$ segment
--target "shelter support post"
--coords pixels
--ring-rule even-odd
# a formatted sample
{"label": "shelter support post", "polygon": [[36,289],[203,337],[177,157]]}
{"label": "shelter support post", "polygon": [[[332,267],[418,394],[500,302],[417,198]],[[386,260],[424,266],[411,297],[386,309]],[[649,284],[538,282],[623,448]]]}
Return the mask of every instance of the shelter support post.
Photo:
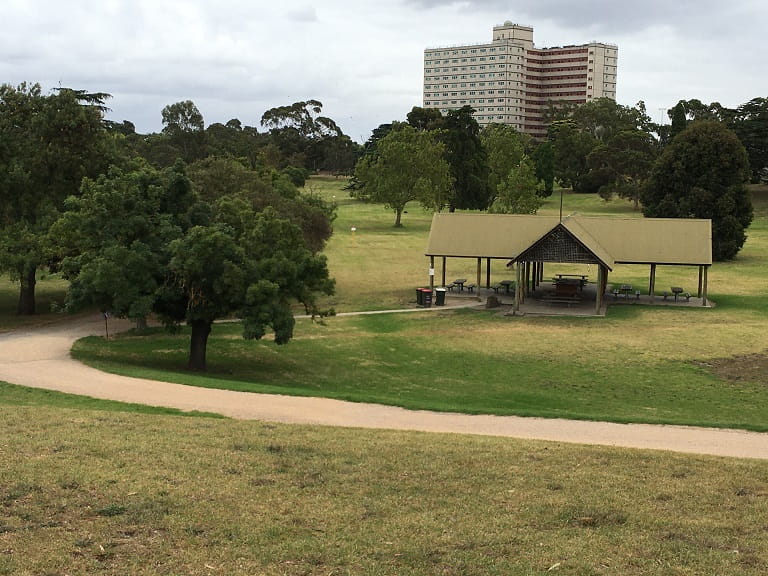
{"label": "shelter support post", "polygon": [[442,258],[442,284],[441,284],[444,288],[446,285],[446,258],[444,255]]}
{"label": "shelter support post", "polygon": [[698,277],[698,284],[697,297],[701,298],[702,296],[703,284],[703,272],[704,266],[699,266]]}
{"label": "shelter support post", "polygon": [[481,285],[482,263],[482,258],[478,257],[477,260],[477,265],[476,284],[478,288],[478,295],[479,293],[479,288]]}
{"label": "shelter support post", "polygon": [[486,262],[486,289],[490,289],[491,281],[491,259],[487,257]]}
{"label": "shelter support post", "polygon": [[529,261],[525,263],[525,275],[526,289],[526,293],[531,292],[535,289],[532,284],[532,272],[533,262]]}
{"label": "shelter support post", "polygon": [[649,291],[649,296],[653,299],[655,292],[656,270],[656,264],[651,264],[650,274]]}
{"label": "shelter support post", "polygon": [[707,282],[708,272],[709,266],[703,266],[703,275],[702,292],[701,299],[702,297],[703,306],[707,306]]}
{"label": "shelter support post", "polygon": [[515,311],[519,311],[520,305],[524,300],[523,291],[524,293],[523,287],[521,282],[522,278],[521,265],[518,261],[515,266],[516,278],[515,303]]}
{"label": "shelter support post", "polygon": [[602,308],[605,295],[606,274],[606,270],[602,265],[598,265],[598,279],[596,289],[596,305],[595,312],[598,316]]}
{"label": "shelter support post", "polygon": [[430,266],[429,275],[430,289],[434,290],[434,272],[435,260],[434,256],[430,256]]}

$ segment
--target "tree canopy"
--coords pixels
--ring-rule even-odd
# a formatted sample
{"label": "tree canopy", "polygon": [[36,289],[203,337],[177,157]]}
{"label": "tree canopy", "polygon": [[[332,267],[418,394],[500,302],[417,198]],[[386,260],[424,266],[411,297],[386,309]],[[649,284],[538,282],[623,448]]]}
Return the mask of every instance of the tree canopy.
{"label": "tree canopy", "polygon": [[505,182],[511,171],[518,166],[521,160],[526,154],[526,149],[530,144],[530,137],[520,134],[512,127],[508,125],[492,123],[482,129],[480,136],[481,142],[486,152],[488,170],[488,184],[490,188],[492,201],[496,198],[499,185]]}
{"label": "tree canopy", "polygon": [[395,226],[401,226],[401,218],[407,202],[418,201],[428,208],[439,210],[448,203],[451,184],[450,167],[444,158],[445,148],[432,131],[418,131],[408,124],[399,124],[378,141],[374,153],[364,156],[358,163],[355,170],[355,176],[360,185],[352,193],[357,197],[384,204],[395,212]]}
{"label": "tree canopy", "polygon": [[658,147],[649,133],[633,130],[619,133],[606,144],[600,144],[587,156],[587,163],[590,169],[600,172],[605,183],[599,188],[598,192],[604,199],[610,199],[614,194],[632,201],[637,209],[639,205],[641,191],[650,173],[657,154]]}
{"label": "tree canopy", "polygon": [[67,200],[67,209],[52,229],[65,277],[72,281],[67,303],[72,309],[92,305],[111,313],[140,320],[153,311],[170,327],[184,322],[191,327],[189,369],[206,370],[206,342],[215,319],[235,315],[243,318],[245,338],[261,338],[270,327],[278,344],[289,342],[293,332],[292,302],[301,302],[309,314],[319,314],[315,301],[318,293],[330,294],[333,290],[325,259],[318,251],[330,233],[330,222],[317,229],[302,230],[301,223],[313,209],[315,218],[330,218],[319,204],[308,203],[298,192],[282,196],[281,213],[273,207],[274,193],[239,187],[209,196],[210,202],[202,202],[197,196],[181,162],[161,173],[144,165],[127,172],[115,169],[95,181],[84,180],[82,193]]}
{"label": "tree canopy", "polygon": [[488,183],[488,167],[486,153],[481,142],[479,125],[472,115],[474,111],[469,105],[448,112],[443,121],[440,137],[445,146],[447,160],[453,180],[453,196],[449,204],[451,209],[473,209],[486,210],[490,202],[492,193]]}
{"label": "tree canopy", "polygon": [[525,214],[535,214],[542,205],[543,201],[539,194],[540,185],[536,173],[534,164],[528,156],[524,155],[516,166],[512,167],[505,178],[499,183],[495,200],[489,208],[489,212],[494,213]]}
{"label": "tree canopy", "polygon": [[107,95],[62,88],[45,95],[38,84],[22,84],[16,87],[5,84],[0,87],[0,196],[0,271],[10,272],[12,279],[20,281],[19,314],[35,314],[36,271],[45,263],[45,245],[48,229],[62,207],[65,197],[78,192],[82,179],[87,176],[96,176],[106,168],[113,150],[109,143],[110,137],[102,121]]}
{"label": "tree canopy", "polygon": [[694,122],[679,134],[664,150],[655,166],[641,196],[644,215],[648,217],[687,218],[703,218],[712,220],[712,237],[713,257],[717,260],[728,260],[734,258],[746,240],[746,230],[752,221],[753,211],[749,194],[745,184],[749,176],[749,164],[746,151],[736,135],[719,121],[706,120]]}

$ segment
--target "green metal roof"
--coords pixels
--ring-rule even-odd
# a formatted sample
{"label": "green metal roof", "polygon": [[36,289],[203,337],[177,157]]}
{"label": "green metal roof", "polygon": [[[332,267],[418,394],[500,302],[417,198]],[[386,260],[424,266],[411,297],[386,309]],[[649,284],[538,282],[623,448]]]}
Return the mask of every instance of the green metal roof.
{"label": "green metal roof", "polygon": [[[615,263],[708,265],[712,264],[711,233],[711,221],[698,219],[665,219],[598,217],[572,215],[562,219],[562,226],[611,270]],[[467,258],[487,258],[515,260],[522,254],[561,223],[559,217],[522,215],[435,213],[425,255]]]}

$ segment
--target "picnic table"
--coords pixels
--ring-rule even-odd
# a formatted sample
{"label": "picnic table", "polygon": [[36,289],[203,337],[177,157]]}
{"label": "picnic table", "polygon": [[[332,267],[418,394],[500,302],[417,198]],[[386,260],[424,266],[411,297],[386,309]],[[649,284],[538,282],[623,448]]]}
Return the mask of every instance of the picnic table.
{"label": "picnic table", "polygon": [[618,288],[614,288],[612,292],[615,299],[622,298],[628,299],[633,292],[637,300],[641,300],[640,299],[641,292],[638,290],[634,290],[632,284],[621,284]]}
{"label": "picnic table", "polygon": [[565,279],[570,278],[579,279],[582,286],[587,283],[588,275],[576,274],[560,274],[556,274],[557,279]]}
{"label": "picnic table", "polygon": [[678,296],[683,293],[683,288],[674,286],[672,287],[671,288],[671,292],[672,292],[674,296],[674,300],[676,301],[678,300]]}
{"label": "picnic table", "polygon": [[514,281],[512,280],[503,280],[498,283],[505,288],[505,290],[506,294],[510,294],[510,290],[512,285],[514,285]]}
{"label": "picnic table", "polygon": [[448,285],[448,289],[452,291],[453,291],[453,288],[459,288],[459,292],[464,290],[464,286],[468,279],[464,278],[458,278],[460,279],[455,279],[452,283]]}

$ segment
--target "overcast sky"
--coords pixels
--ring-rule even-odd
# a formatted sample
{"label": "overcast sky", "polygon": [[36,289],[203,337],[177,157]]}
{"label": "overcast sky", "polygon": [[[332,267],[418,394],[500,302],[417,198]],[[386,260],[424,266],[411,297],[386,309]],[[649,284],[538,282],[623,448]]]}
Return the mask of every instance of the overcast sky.
{"label": "overcast sky", "polygon": [[490,42],[493,27],[507,20],[534,27],[534,42],[539,48],[597,41],[619,45],[617,101],[630,106],[642,99],[655,122],[680,99],[694,99],[735,107],[755,97],[768,97],[768,51],[764,45],[768,26],[768,3],[763,0],[646,0],[642,2],[591,0],[486,0],[464,1],[432,0],[183,0],[0,0],[0,83],[39,82],[46,91],[58,86],[112,93],[110,120],[131,120],[140,132],[160,131],[162,107],[183,100],[193,100],[209,124],[236,118],[258,129],[262,113],[269,108],[315,98],[324,104],[323,114],[333,118],[352,139],[363,142],[380,123],[403,119],[412,106],[422,106],[423,50],[428,47]]}

